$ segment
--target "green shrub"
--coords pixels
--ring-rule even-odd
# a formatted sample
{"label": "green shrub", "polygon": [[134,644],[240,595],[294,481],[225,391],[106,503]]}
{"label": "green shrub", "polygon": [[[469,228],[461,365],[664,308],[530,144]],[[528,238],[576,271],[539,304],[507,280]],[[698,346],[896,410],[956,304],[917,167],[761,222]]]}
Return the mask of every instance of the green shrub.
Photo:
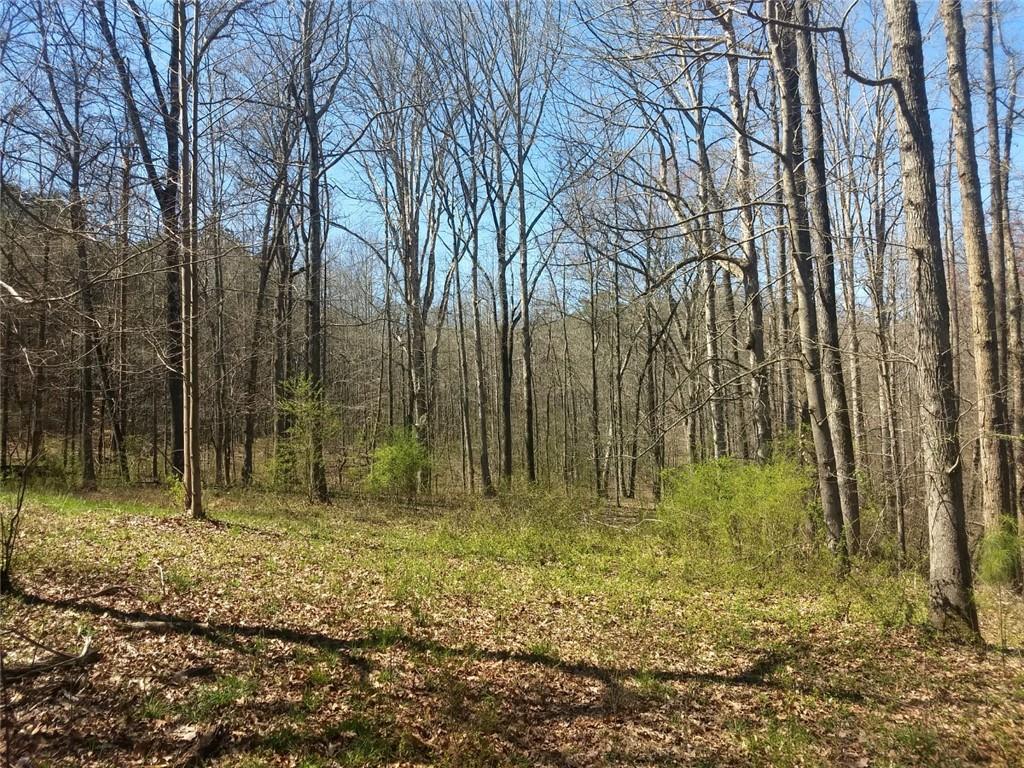
{"label": "green shrub", "polygon": [[1020,568],[1020,541],[1012,524],[1004,524],[998,530],[987,532],[981,542],[978,553],[978,578],[983,583],[1001,586],[1011,585],[1016,579]]}
{"label": "green shrub", "polygon": [[180,511],[184,506],[185,492],[185,488],[181,478],[173,474],[168,474],[164,479],[164,484],[176,507]]}
{"label": "green shrub", "polygon": [[411,432],[401,431],[395,433],[387,444],[374,451],[371,468],[366,482],[369,489],[376,493],[413,498],[419,490],[422,477],[429,473],[430,465],[427,450]]}
{"label": "green shrub", "polygon": [[804,452],[804,444],[808,437],[802,425],[792,430],[782,432],[776,435],[771,443],[770,454],[772,458],[778,461],[788,461],[798,463]]}
{"label": "green shrub", "polygon": [[308,376],[298,376],[286,382],[284,386],[285,396],[279,404],[280,409],[287,419],[288,427],[278,444],[272,470],[273,483],[276,490],[287,490],[299,482],[305,487],[308,498],[312,501],[314,497],[313,469],[316,443],[319,442],[322,452],[326,452],[326,447],[340,433],[341,423],[337,409],[327,402],[322,392],[317,390]]}
{"label": "green shrub", "polygon": [[616,529],[606,527],[593,518],[598,517],[599,507],[595,496],[581,492],[515,480],[494,499],[478,500],[475,506],[465,508],[450,516],[438,530],[433,542],[461,557],[471,556],[503,561],[541,563],[574,561],[585,552],[592,553],[603,544],[619,553],[631,543],[631,537],[620,538]]}
{"label": "green shrub", "polygon": [[779,561],[796,555],[799,543],[807,541],[808,499],[811,481],[807,472],[791,459],[780,458],[766,465],[746,463],[731,459],[723,459],[666,471],[664,477],[665,490],[658,514],[663,533],[677,544],[690,546],[708,557],[750,558]]}

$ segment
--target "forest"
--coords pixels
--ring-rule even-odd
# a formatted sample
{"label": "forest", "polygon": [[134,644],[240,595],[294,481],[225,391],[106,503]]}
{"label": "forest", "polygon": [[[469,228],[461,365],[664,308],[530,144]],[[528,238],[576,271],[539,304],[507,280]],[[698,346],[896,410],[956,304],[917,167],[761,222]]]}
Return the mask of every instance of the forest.
{"label": "forest", "polygon": [[2,0],[0,33],[0,768],[59,766],[849,766],[1024,766],[1024,60],[1024,11],[1016,0],[218,0]]}

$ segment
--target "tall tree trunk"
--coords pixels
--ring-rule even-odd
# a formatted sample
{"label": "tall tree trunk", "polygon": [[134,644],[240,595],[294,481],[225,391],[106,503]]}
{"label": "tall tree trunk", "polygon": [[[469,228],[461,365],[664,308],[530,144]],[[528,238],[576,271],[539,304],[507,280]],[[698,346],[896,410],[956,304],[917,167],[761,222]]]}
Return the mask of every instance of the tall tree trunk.
{"label": "tall tree trunk", "polygon": [[[1007,343],[1010,353],[1008,364],[1012,389],[1013,419],[1013,435],[1024,435],[1024,296],[1020,282],[1020,269],[1010,223],[1009,200],[1009,175],[1016,115],[1017,89],[1019,72],[1011,59],[1009,83],[1010,88],[1005,121],[1003,159],[1001,164],[1002,176],[1003,229],[1002,235],[1007,263],[1008,322]],[[1014,446],[1017,493],[1017,510],[1018,532],[1024,531],[1024,441],[1016,440]]]}
{"label": "tall tree trunk", "polygon": [[[211,237],[212,251],[210,258],[213,270],[214,296],[216,310],[211,322],[214,341],[215,403],[214,435],[215,463],[215,481],[218,486],[230,485],[231,481],[231,410],[229,406],[229,378],[227,362],[227,343],[226,294],[224,274],[224,257],[221,246],[222,223],[221,218],[223,180],[217,176],[222,173],[216,148],[211,153],[211,176],[213,180],[211,185],[212,233]],[[193,150],[198,158],[198,145]]]}
{"label": "tall tree trunk", "polygon": [[478,232],[474,231],[471,235],[473,239],[473,251],[471,263],[471,293],[475,367],[475,379],[478,402],[478,418],[480,434],[480,473],[483,492],[485,496],[492,496],[494,492],[490,463],[489,441],[487,377],[485,371],[483,332],[480,307],[481,298],[479,288],[479,249]]}
{"label": "tall tree trunk", "polygon": [[[181,152],[179,185],[180,205],[181,263],[180,267],[181,293],[181,335],[183,395],[183,475],[185,512],[199,519],[205,518],[202,497],[199,422],[198,318],[198,281],[196,277],[196,204],[194,195],[195,171],[195,157],[193,150],[197,136],[194,127],[195,100],[190,111],[189,95],[196,92],[188,68],[188,35],[187,0],[175,0],[175,44],[178,48],[176,77]],[[196,30],[198,19],[193,19],[193,53],[198,45]]]}
{"label": "tall tree trunk", "polygon": [[[699,167],[699,199],[700,205],[699,228],[695,235],[695,245],[702,260],[700,275],[702,279],[701,289],[704,293],[704,318],[705,348],[711,417],[712,454],[715,459],[724,458],[728,452],[727,420],[725,403],[727,396],[722,380],[721,334],[719,329],[717,268],[712,259],[715,244],[712,237],[712,230],[714,213],[711,208],[718,206],[717,197],[714,193],[710,161],[704,137],[705,127],[702,117],[696,120],[696,138]],[[677,216],[681,216],[683,211],[677,211]]]}
{"label": "tall tree trunk", "polygon": [[264,223],[260,267],[247,355],[244,394],[245,415],[244,420],[242,483],[246,485],[251,484],[254,470],[254,452],[256,417],[256,391],[258,383],[259,361],[263,338],[263,318],[270,272],[273,265],[285,261],[283,250],[286,246],[284,229],[287,224],[286,189],[283,184],[272,191]]}
{"label": "tall tree trunk", "polygon": [[[180,54],[179,45],[173,39],[168,58],[170,96],[164,104],[162,91],[155,100],[161,103],[160,117],[167,148],[165,171],[162,179],[157,171],[136,97],[131,74],[118,46],[107,14],[105,0],[93,0],[99,19],[101,32],[116,69],[129,125],[141,155],[147,178],[158,203],[165,242],[166,316],[166,347],[165,360],[171,428],[171,464],[173,473],[181,478],[184,468],[184,381],[182,377],[182,340],[180,268],[181,256],[181,222],[178,209],[181,167],[178,143],[181,134],[178,73]],[[154,59],[148,38],[143,38],[143,54],[152,67]]]}
{"label": "tall tree trunk", "polygon": [[978,403],[979,437],[983,499],[983,514],[986,530],[996,530],[1011,507],[1009,492],[1009,467],[1006,444],[1001,435],[1005,433],[1007,422],[1005,397],[1000,374],[996,297],[985,229],[985,222],[974,142],[974,128],[967,68],[965,33],[959,0],[942,0],[941,11],[946,33],[948,73],[957,161],[964,243],[968,267],[972,313],[972,331]]}
{"label": "tall tree trunk", "polygon": [[809,27],[812,22],[807,7],[807,0],[794,0],[795,21],[802,26],[795,34],[800,93],[803,108],[806,190],[811,227],[811,240],[817,268],[817,306],[821,335],[822,363],[830,426],[832,433],[847,547],[850,554],[856,554],[860,544],[860,509],[853,436],[841,355],[836,302],[834,247],[828,198],[822,113],[816,61]]}
{"label": "tall tree trunk", "polygon": [[417,438],[423,446],[428,446],[431,439],[431,401],[429,389],[427,355],[427,334],[425,313],[419,293],[420,282],[418,248],[418,236],[413,231],[406,230],[406,242],[403,242],[406,280],[405,289],[409,331],[409,351],[412,418],[413,429]]}
{"label": "tall tree trunk", "polygon": [[872,162],[871,211],[873,248],[868,251],[869,278],[868,289],[874,308],[877,346],[878,350],[877,361],[879,412],[882,431],[882,463],[887,511],[897,538],[897,555],[901,564],[906,560],[905,499],[900,442],[900,429],[897,413],[894,361],[891,344],[891,330],[893,326],[893,304],[895,297],[886,295],[886,260],[888,232],[885,186],[885,157],[882,122],[884,109],[889,102],[879,96],[876,101],[875,155]]}
{"label": "tall tree trunk", "polygon": [[[750,146],[747,131],[746,109],[742,99],[735,35],[731,9],[726,13],[718,12],[718,19],[726,34],[727,46],[727,82],[733,123],[740,225],[741,248],[744,258],[742,270],[743,286],[747,309],[747,340],[748,364],[751,374],[755,455],[759,462],[768,461],[772,441],[771,406],[769,395],[769,372],[766,366],[763,309],[758,264]],[[745,431],[746,424],[741,424],[741,430]]]}
{"label": "tall tree trunk", "polygon": [[303,81],[303,119],[306,130],[308,149],[308,245],[309,259],[307,267],[308,294],[307,301],[307,322],[309,331],[307,353],[308,374],[314,402],[310,441],[310,493],[313,499],[322,502],[329,500],[323,454],[323,428],[324,392],[322,308],[323,244],[323,217],[321,208],[322,164],[322,148],[320,130],[320,107],[316,104],[312,56],[314,29],[314,1],[306,0],[303,9],[302,23],[303,37],[301,60],[301,69]]}
{"label": "tall tree trunk", "polygon": [[866,474],[870,471],[864,425],[863,384],[861,372],[861,344],[858,312],[857,288],[855,280],[856,271],[854,254],[856,250],[855,233],[856,229],[851,208],[853,195],[841,190],[839,196],[845,233],[841,238],[842,244],[840,262],[840,270],[843,298],[849,330],[849,361],[848,368],[850,372],[850,408],[855,462]]}
{"label": "tall tree trunk", "polygon": [[794,354],[796,345],[793,338],[791,297],[791,285],[793,280],[785,211],[783,205],[784,194],[782,182],[782,172],[780,167],[777,175],[779,179],[777,201],[778,205],[777,240],[777,250],[779,262],[779,312],[781,316],[780,343],[778,353],[781,357],[781,381],[783,398],[782,421],[786,432],[795,432],[799,427],[798,415],[799,401],[793,375],[793,365],[790,357]]}
{"label": "tall tree trunk", "polygon": [[717,304],[718,285],[715,276],[715,267],[710,259],[706,258],[701,263],[702,287],[705,294],[704,305],[705,354],[707,359],[707,371],[709,394],[711,409],[711,423],[713,458],[720,459],[727,455],[726,423],[719,348],[719,334]]}
{"label": "tall tree trunk", "polygon": [[619,261],[613,262],[613,291],[612,295],[613,307],[612,325],[613,331],[613,372],[610,392],[612,396],[610,411],[615,459],[616,503],[617,505],[624,490],[623,444],[624,440],[623,387],[622,321],[621,314],[621,278]]}
{"label": "tall tree trunk", "polygon": [[606,488],[602,481],[599,393],[598,360],[598,351],[599,335],[597,301],[597,274],[595,265],[592,260],[588,260],[589,295],[590,369],[591,379],[590,396],[591,438],[595,493],[603,499],[607,494]]}
{"label": "tall tree trunk", "polygon": [[[563,434],[563,480],[567,489],[576,478],[577,470],[575,452],[577,443],[576,412],[575,392],[572,383],[572,373],[568,323],[569,313],[565,300],[567,295],[566,284],[566,274],[563,270],[559,310],[561,317],[562,343],[562,359],[561,374],[563,418],[562,422]],[[559,296],[559,291],[553,291],[554,295]],[[551,287],[555,287],[554,278]]]}
{"label": "tall tree trunk", "polygon": [[[1005,245],[1002,237],[1003,227],[1003,194],[1001,181],[1003,173],[999,140],[999,125],[994,55],[994,37],[993,0],[981,0],[982,26],[982,46],[989,160],[990,212],[992,221],[991,238],[988,243],[993,285],[996,341],[1000,380],[1005,389],[1008,372],[1007,318],[1007,267]],[[1009,467],[1012,475],[1012,463]],[[959,12],[957,8],[953,15]]]}
{"label": "tall tree trunk", "polygon": [[[46,384],[46,375],[44,366],[38,366],[33,383],[33,403],[29,461],[37,461],[42,454],[44,437],[43,401]],[[49,310],[45,302],[39,309],[39,318],[37,332],[37,345],[41,350],[47,347]],[[42,286],[45,295],[49,290],[51,248],[50,241],[48,237],[43,245]],[[0,470],[0,477],[5,477],[4,473]]]}
{"label": "tall tree trunk", "polygon": [[498,234],[498,299],[500,306],[498,331],[498,338],[500,362],[500,386],[501,472],[502,478],[506,483],[511,480],[513,468],[513,446],[512,401],[513,376],[511,309],[509,305],[509,290],[507,276],[506,236],[503,224]]}
{"label": "tall tree trunk", "polygon": [[[727,432],[733,454],[745,460],[750,458],[748,418],[743,388],[744,371],[740,357],[740,316],[736,309],[735,293],[730,269],[728,265],[723,268],[721,281],[723,305],[726,321],[728,349],[729,374],[726,378],[726,393],[728,400],[734,404],[732,418],[727,420]],[[724,225],[719,230],[724,231]]]}
{"label": "tall tree trunk", "polygon": [[287,396],[287,386],[293,370],[291,359],[292,336],[291,331],[292,315],[293,267],[298,254],[291,247],[279,249],[277,266],[278,270],[275,303],[274,371],[274,406],[275,414],[274,427],[276,470],[278,474],[277,481],[292,480],[282,474],[286,468],[286,459],[284,454],[285,442],[290,425],[290,416],[282,406]]}
{"label": "tall tree trunk", "polygon": [[665,464],[665,440],[661,425],[660,410],[658,399],[658,350],[654,337],[651,301],[645,302],[645,329],[648,348],[647,357],[646,402],[648,429],[648,437],[651,447],[653,469],[651,490],[655,501],[660,501],[662,490],[662,474]]}
{"label": "tall tree trunk", "polygon": [[459,396],[462,431],[462,440],[465,457],[465,464],[466,484],[470,490],[475,490],[475,474],[469,384],[468,355],[466,345],[466,337],[462,293],[462,284],[459,266],[457,262],[455,266],[456,306],[456,325],[459,359]]}
{"label": "tall tree trunk", "polygon": [[[948,146],[948,161],[945,165],[943,177],[943,227],[945,255],[947,267],[947,289],[950,306],[950,327],[952,350],[960,350],[962,337],[960,311],[960,296],[957,259],[953,218],[953,194],[952,171],[954,153],[952,124],[950,124]],[[954,391],[961,391],[962,375],[962,366],[961,355],[955,353],[953,361],[953,377]]]}
{"label": "tall tree trunk", "polygon": [[[131,152],[126,147],[123,151],[119,207],[118,246],[119,256],[122,260],[117,288],[117,301],[116,406],[116,418],[121,434],[126,437],[128,432],[128,377],[126,369],[128,365],[128,333],[126,329],[128,321],[128,304],[129,282],[124,270],[130,253],[130,226],[131,190],[133,166]],[[119,450],[123,479],[129,481],[127,447],[122,440]]]}
{"label": "tall tree trunk", "polygon": [[946,294],[937,201],[933,144],[927,98],[921,33],[915,0],[885,0],[885,4],[892,47],[892,69],[898,96],[897,127],[899,133],[907,251],[910,259],[911,291],[916,313],[918,392],[921,404],[921,435],[925,482],[925,501],[928,514],[930,607],[931,620],[939,629],[961,626],[976,634],[979,623],[973,598],[962,483],[962,469],[957,424],[959,416],[956,395],[953,385],[952,354],[949,341],[949,308]]}
{"label": "tall tree trunk", "polygon": [[84,202],[81,197],[79,178],[80,171],[78,159],[73,159],[71,174],[71,205],[72,227],[75,233],[75,248],[78,265],[78,284],[81,308],[81,339],[79,389],[80,393],[79,406],[81,421],[79,435],[80,439],[81,485],[84,490],[94,490],[97,480],[93,444],[94,397],[93,362],[94,349],[97,342],[88,251],[85,239],[85,217]]}
{"label": "tall tree trunk", "polygon": [[[994,55],[994,32],[995,24],[992,0],[982,0],[984,59],[991,216],[992,220],[990,254],[994,275],[996,333],[999,351],[1000,376],[1005,390],[1006,426],[1020,436],[1024,427],[1024,393],[1017,399],[1021,387],[1017,383],[1023,372],[1016,358],[1024,354],[1020,348],[1022,342],[1019,313],[1019,275],[1010,235],[1005,185],[1008,178],[1009,154],[1004,164],[1000,141],[998,102]],[[1024,447],[1004,443],[1011,506],[1016,505],[1018,515],[1024,514],[1018,498],[1024,478]],[[1011,84],[1010,105],[1006,118],[1008,136],[1012,136],[1013,109],[1016,93]]]}
{"label": "tall tree trunk", "polygon": [[524,130],[520,88],[516,90],[516,104],[517,201],[518,205],[518,241],[520,280],[520,313],[523,379],[524,417],[524,448],[527,480],[533,484],[537,479],[535,440],[535,407],[532,330],[530,309],[531,291],[529,265],[527,215],[525,188],[526,158]]}
{"label": "tall tree trunk", "polygon": [[[780,106],[782,186],[788,213],[788,223],[793,262],[798,313],[800,346],[809,419],[815,450],[822,509],[829,545],[843,563],[847,555],[846,540],[843,533],[844,515],[839,490],[832,433],[828,416],[820,358],[819,337],[811,253],[812,247],[807,210],[800,117],[802,112],[792,30],[779,25],[771,25],[769,29],[772,59]],[[771,7],[773,17],[788,20],[789,14],[773,1]]]}

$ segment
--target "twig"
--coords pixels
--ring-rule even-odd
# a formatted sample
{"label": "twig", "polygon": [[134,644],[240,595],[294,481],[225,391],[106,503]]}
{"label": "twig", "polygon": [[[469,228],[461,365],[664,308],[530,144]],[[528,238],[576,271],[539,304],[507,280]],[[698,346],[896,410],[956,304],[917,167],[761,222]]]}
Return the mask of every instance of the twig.
{"label": "twig", "polygon": [[11,627],[0,630],[0,632],[16,636],[21,640],[39,649],[47,652],[55,656],[66,658],[73,658],[69,655],[52,648]]}
{"label": "twig", "polygon": [[100,653],[90,647],[91,641],[87,638],[80,653],[76,656],[71,656],[56,651],[56,658],[30,664],[15,666],[10,666],[5,669],[5,679],[10,680],[16,680],[31,676],[62,667],[83,666],[98,660]]}

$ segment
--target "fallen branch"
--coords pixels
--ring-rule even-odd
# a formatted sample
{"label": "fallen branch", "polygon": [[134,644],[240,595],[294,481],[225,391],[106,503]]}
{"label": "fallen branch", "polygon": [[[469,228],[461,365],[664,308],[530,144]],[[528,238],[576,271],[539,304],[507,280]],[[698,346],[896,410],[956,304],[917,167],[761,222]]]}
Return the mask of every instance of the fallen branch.
{"label": "fallen branch", "polygon": [[52,650],[49,658],[28,664],[6,666],[4,671],[6,679],[11,680],[22,679],[56,669],[70,667],[84,666],[96,662],[100,657],[99,652],[91,647],[90,639],[86,639],[81,652],[75,656]]}
{"label": "fallen branch", "polygon": [[[178,620],[140,620],[127,622],[127,626],[131,629],[155,632],[164,632],[179,631],[182,626],[189,626],[194,623]],[[197,623],[196,626],[202,626]]]}

